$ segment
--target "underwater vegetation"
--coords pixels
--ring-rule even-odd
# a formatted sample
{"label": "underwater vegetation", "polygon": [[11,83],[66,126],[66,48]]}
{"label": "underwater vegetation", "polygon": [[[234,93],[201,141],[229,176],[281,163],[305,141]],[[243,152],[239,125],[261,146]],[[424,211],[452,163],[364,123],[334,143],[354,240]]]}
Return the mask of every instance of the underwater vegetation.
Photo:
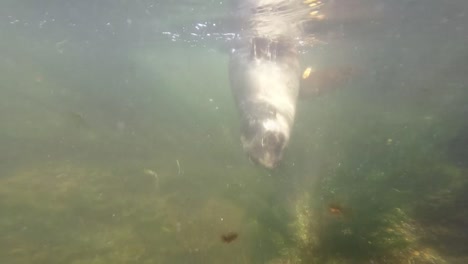
{"label": "underwater vegetation", "polygon": [[[354,113],[367,118],[347,120],[350,105],[335,107],[331,100],[345,100],[349,92],[302,107],[301,112],[317,113],[300,122],[284,165],[274,172],[266,172],[245,161],[230,124],[213,125],[212,120],[199,118],[197,125],[185,124],[189,129],[176,129],[181,123],[163,122],[161,116],[146,116],[140,111],[140,120],[160,120],[155,127],[136,125],[135,137],[104,126],[98,126],[90,116],[74,113],[58,116],[47,108],[42,115],[66,124],[67,137],[65,147],[76,146],[71,153],[50,146],[58,132],[41,130],[39,135],[33,133],[27,143],[17,144],[26,132],[14,137],[14,130],[2,136],[11,156],[3,154],[0,182],[0,263],[22,263],[95,263],[313,263],[321,264],[344,263],[415,263],[419,264],[448,263],[461,264],[467,261],[467,167],[459,162],[458,148],[446,148],[464,140],[463,125],[453,126],[446,120],[435,116],[430,119],[407,118],[409,111],[403,108],[401,117],[397,112],[382,118],[377,109],[372,116],[364,109],[353,109]],[[314,131],[308,121],[319,123]],[[160,136],[148,137],[147,129]],[[56,153],[50,159],[42,153]],[[210,137],[202,137],[210,127]],[[230,108],[223,114],[234,115]],[[44,126],[40,121],[30,126]],[[127,146],[143,147],[136,150]]]}

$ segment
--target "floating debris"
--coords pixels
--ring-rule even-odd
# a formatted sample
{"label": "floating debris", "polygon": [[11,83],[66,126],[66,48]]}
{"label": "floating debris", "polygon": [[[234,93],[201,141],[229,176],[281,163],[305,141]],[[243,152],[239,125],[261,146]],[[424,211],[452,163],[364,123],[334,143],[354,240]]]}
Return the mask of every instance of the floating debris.
{"label": "floating debris", "polygon": [[350,209],[348,208],[344,208],[341,204],[335,203],[330,203],[328,206],[328,212],[332,215],[342,217],[347,217],[351,216],[352,213]]}
{"label": "floating debris", "polygon": [[221,240],[225,243],[230,243],[238,238],[238,233],[234,232],[231,232],[221,235]]}
{"label": "floating debris", "polygon": [[178,170],[178,175],[182,174],[181,173],[181,169],[180,164],[178,159],[177,158],[176,162]]}
{"label": "floating debris", "polygon": [[154,171],[150,169],[144,169],[144,174],[154,177],[155,181],[155,184],[156,188],[159,188],[159,179],[158,174]]}
{"label": "floating debris", "polygon": [[312,68],[311,67],[307,67],[304,71],[302,75],[303,80],[304,79],[307,79],[310,75],[312,71]]}
{"label": "floating debris", "polygon": [[150,169],[144,169],[143,173],[144,172],[147,176],[148,175],[152,176],[157,177],[157,173],[154,171]]}

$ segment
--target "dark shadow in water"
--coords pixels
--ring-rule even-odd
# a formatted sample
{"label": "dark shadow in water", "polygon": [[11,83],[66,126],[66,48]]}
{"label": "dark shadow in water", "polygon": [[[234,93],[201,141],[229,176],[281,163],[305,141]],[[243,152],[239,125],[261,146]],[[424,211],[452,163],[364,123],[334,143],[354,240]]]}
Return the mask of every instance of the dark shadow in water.
{"label": "dark shadow in water", "polygon": [[448,148],[448,153],[449,155],[457,165],[461,166],[468,167],[468,123],[461,128],[459,130],[457,134],[453,139],[449,141]]}

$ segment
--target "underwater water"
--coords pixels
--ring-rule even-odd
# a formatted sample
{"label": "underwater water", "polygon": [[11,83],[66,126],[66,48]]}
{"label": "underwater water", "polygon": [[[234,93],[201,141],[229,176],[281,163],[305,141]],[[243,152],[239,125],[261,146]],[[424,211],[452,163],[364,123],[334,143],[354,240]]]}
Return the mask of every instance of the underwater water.
{"label": "underwater water", "polygon": [[200,1],[52,1],[3,0],[0,7],[0,263],[93,263],[318,263],[468,263],[468,3],[462,0],[444,1],[378,1],[362,0],[325,2],[326,15],[332,18],[308,31],[319,41],[301,51],[301,66],[336,70],[339,76],[325,95],[300,98],[292,138],[282,163],[276,170],[267,170],[250,163],[241,147],[238,118],[228,82],[229,42],[233,35],[229,2]]}

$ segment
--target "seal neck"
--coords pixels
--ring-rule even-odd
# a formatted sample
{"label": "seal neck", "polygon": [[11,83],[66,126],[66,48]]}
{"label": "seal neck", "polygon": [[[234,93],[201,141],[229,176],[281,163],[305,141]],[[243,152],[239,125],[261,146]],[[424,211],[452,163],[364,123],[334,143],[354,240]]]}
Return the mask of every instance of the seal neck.
{"label": "seal neck", "polygon": [[273,39],[262,37],[253,37],[250,42],[250,55],[252,59],[263,60],[275,61],[276,60],[291,49],[294,44],[284,39]]}

